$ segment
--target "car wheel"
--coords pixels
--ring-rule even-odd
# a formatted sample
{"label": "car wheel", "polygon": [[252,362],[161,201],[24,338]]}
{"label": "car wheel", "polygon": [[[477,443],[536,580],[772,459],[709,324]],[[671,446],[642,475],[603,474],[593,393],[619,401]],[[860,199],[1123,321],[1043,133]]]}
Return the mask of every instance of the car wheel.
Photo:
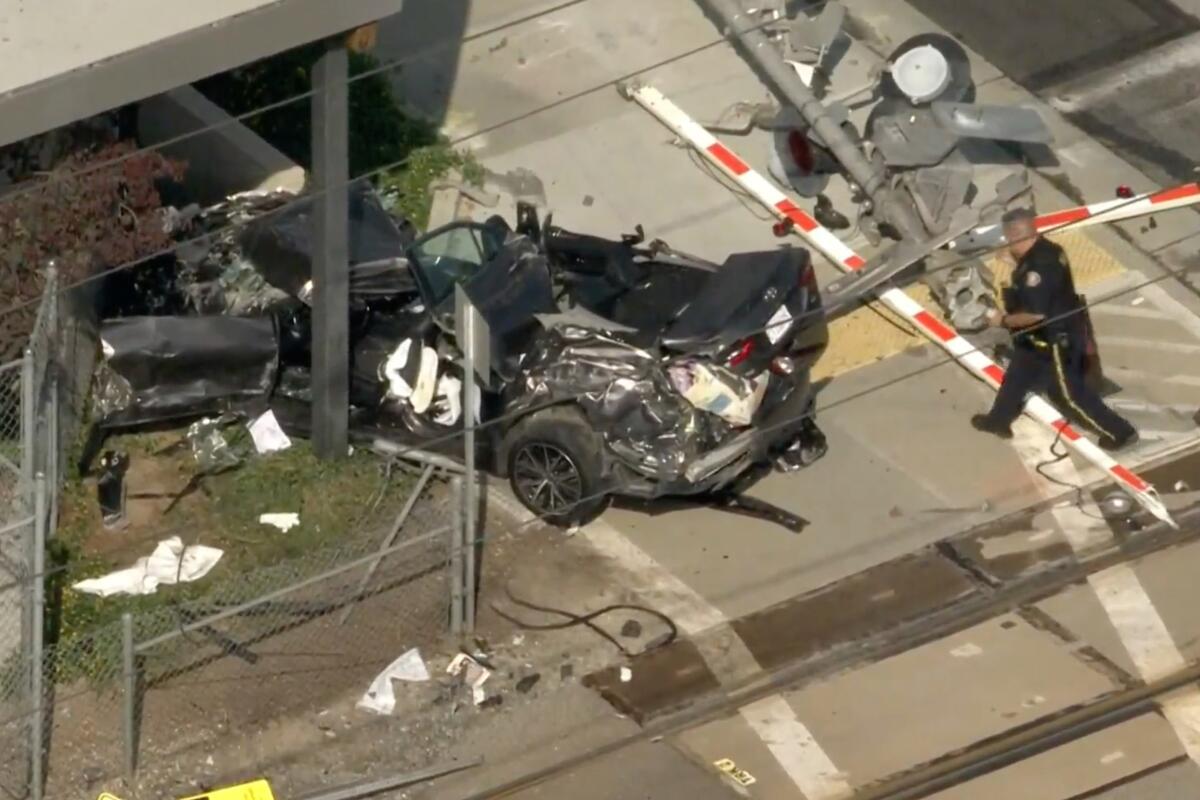
{"label": "car wheel", "polygon": [[599,514],[607,499],[603,484],[600,438],[576,408],[552,408],[534,414],[519,423],[506,438],[507,472],[512,490],[522,504],[545,521],[563,527],[586,523]]}

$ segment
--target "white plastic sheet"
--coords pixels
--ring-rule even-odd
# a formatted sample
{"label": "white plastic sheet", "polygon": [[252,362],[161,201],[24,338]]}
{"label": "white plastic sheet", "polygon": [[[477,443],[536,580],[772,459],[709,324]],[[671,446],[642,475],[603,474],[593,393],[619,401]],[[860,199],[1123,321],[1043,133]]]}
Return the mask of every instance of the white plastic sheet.
{"label": "white plastic sheet", "polygon": [[291,441],[281,428],[272,410],[268,410],[248,425],[258,454],[266,454],[287,449],[292,445]]}
{"label": "white plastic sheet", "polygon": [[104,597],[120,594],[143,595],[155,593],[159,585],[191,582],[203,577],[214,568],[224,553],[221,549],[200,545],[185,546],[177,536],[159,542],[151,556],[141,558],[131,567],[96,578],[84,580],[72,585],[75,590]]}
{"label": "white plastic sheet", "polygon": [[429,670],[416,647],[407,651],[376,676],[356,705],[359,708],[381,715],[390,715],[394,710],[396,702],[392,680],[400,680],[414,682],[424,682],[430,680]]}
{"label": "white plastic sheet", "polygon": [[272,525],[285,533],[289,531],[292,527],[299,525],[299,514],[296,512],[284,512],[280,513],[265,513],[260,515],[258,521],[262,524]]}
{"label": "white plastic sheet", "polygon": [[720,367],[692,361],[672,366],[668,371],[674,387],[696,408],[718,415],[735,426],[748,426],[764,397],[769,378],[766,373],[755,380],[748,380]]}

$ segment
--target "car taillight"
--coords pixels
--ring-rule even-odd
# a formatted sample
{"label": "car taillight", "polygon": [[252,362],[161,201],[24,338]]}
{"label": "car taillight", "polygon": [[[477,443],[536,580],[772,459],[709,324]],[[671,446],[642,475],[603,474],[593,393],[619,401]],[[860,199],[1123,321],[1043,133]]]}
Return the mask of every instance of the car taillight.
{"label": "car taillight", "polygon": [[810,290],[815,290],[817,287],[817,280],[814,268],[809,264],[804,270],[801,276],[800,283],[801,286]]}
{"label": "car taillight", "polygon": [[753,349],[753,339],[745,339],[735,352],[731,355],[727,361],[728,367],[736,367],[748,359]]}

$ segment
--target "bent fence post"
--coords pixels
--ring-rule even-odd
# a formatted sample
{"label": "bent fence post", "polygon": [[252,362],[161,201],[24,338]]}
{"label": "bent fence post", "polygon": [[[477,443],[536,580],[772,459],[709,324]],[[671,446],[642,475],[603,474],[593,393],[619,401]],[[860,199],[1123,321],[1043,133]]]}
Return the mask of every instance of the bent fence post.
{"label": "bent fence post", "polygon": [[451,480],[452,494],[452,523],[450,527],[450,581],[451,603],[451,633],[456,635],[464,633],[464,579],[463,560],[464,556],[463,539],[463,480],[461,476],[456,476]]}
{"label": "bent fence post", "polygon": [[137,772],[138,742],[138,715],[140,704],[139,694],[141,686],[139,676],[132,614],[126,611],[122,616],[122,653],[123,663],[122,686],[122,729],[126,777],[132,781]]}
{"label": "bent fence post", "polygon": [[44,620],[44,557],[48,507],[46,493],[46,479],[44,474],[38,473],[34,481],[34,532],[31,557],[31,615],[32,621],[30,633],[31,657],[30,691],[33,705],[30,729],[30,760],[31,775],[30,792],[33,800],[42,800],[44,788],[46,746],[45,735],[45,709]]}
{"label": "bent fence post", "polygon": [[[391,547],[423,491],[433,475],[435,469],[434,465],[427,465],[424,469],[401,510],[395,519],[389,533],[381,543],[379,549],[380,553],[388,551]],[[339,624],[344,625],[352,613],[356,604],[364,599],[363,595],[375,571],[384,556],[380,555],[377,559],[370,562],[361,580],[351,603],[346,606],[339,620]]]}

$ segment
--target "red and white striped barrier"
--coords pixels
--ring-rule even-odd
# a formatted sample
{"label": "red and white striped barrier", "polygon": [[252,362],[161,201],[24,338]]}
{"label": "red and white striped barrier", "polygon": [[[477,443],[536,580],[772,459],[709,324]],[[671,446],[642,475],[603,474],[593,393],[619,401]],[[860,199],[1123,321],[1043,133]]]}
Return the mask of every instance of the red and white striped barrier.
{"label": "red and white striped barrier", "polygon": [[[798,206],[771,183],[657,90],[648,86],[627,86],[623,90],[627,97],[636,101],[673,132],[691,145],[781,219],[790,221],[810,244],[844,271],[857,271],[867,264],[865,260]],[[1174,522],[1153,486],[1117,461],[1071,426],[1051,404],[1034,394],[1025,405],[1025,413],[1055,431],[1073,450],[1109,475],[1116,483],[1155,517],[1173,526]],[[961,364],[995,390],[1004,379],[1004,370],[900,289],[889,289],[878,293],[879,299],[910,322],[927,337],[947,351]],[[1102,210],[1091,213],[1087,219],[1105,216]],[[1163,208],[1175,198],[1161,200]]]}
{"label": "red and white striped barrier", "polygon": [[[1189,183],[1166,189],[1130,198],[1121,198],[1085,206],[1070,208],[1037,216],[1035,223],[1039,232],[1049,232],[1067,228],[1071,229],[1126,220],[1164,211],[1200,204],[1200,184]],[[1000,225],[987,225],[975,229],[965,236],[948,245],[949,249],[967,249],[988,248],[1000,245],[1004,240]]]}

